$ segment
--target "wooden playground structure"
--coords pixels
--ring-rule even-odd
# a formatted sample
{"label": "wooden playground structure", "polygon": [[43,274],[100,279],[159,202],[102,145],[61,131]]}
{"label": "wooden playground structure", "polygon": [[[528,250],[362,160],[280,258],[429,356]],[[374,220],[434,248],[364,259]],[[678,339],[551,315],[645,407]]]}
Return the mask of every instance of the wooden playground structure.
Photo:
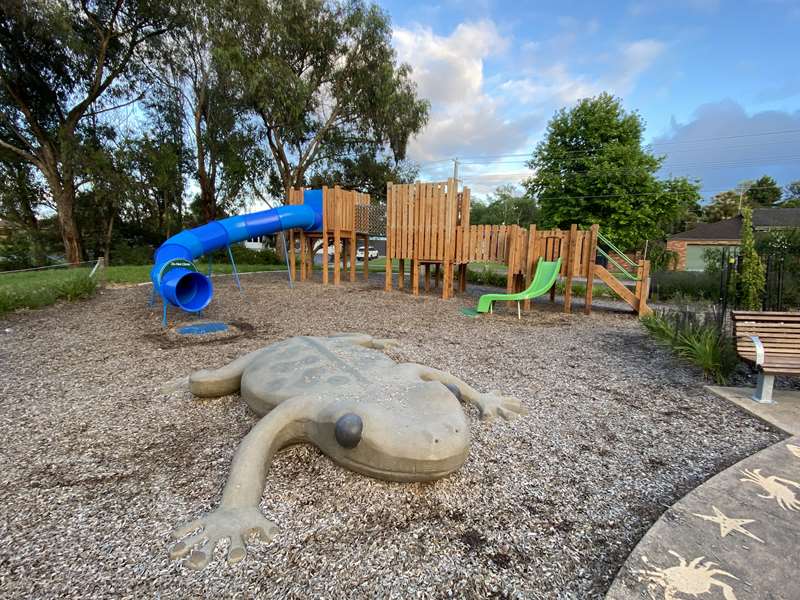
{"label": "wooden playground structure", "polygon": [[[289,268],[293,280],[297,276],[297,267],[296,245],[299,241],[299,279],[304,282],[311,276],[316,243],[321,242],[322,256],[322,283],[327,284],[330,278],[330,263],[329,247],[333,245],[333,284],[338,285],[341,281],[342,271],[349,275],[349,280],[354,283],[357,277],[356,264],[356,255],[358,240],[362,239],[365,250],[369,245],[371,204],[369,194],[348,190],[336,187],[322,187],[323,201],[323,211],[322,228],[320,232],[289,231]],[[288,204],[303,204],[303,190],[299,188],[290,189]],[[369,273],[369,256],[366,250],[363,261],[363,273],[365,280]]]}
{"label": "wooden playground structure", "polygon": [[[334,187],[323,187],[323,224],[320,232],[291,231],[289,235],[289,268],[293,279],[297,274],[297,246],[299,241],[299,280],[308,280],[312,274],[315,246],[321,243],[323,285],[331,282],[329,262],[333,263],[332,283],[339,285],[343,271],[351,283],[357,280],[356,249],[359,241],[368,249],[370,236],[386,236],[385,291],[393,290],[394,262],[398,264],[397,287],[404,290],[407,276],[412,294],[419,295],[421,273],[425,290],[441,284],[443,299],[453,297],[456,278],[459,292],[466,289],[468,263],[488,263],[507,267],[506,288],[509,293],[522,291],[532,283],[538,260],[553,261],[562,259],[560,275],[564,282],[564,312],[572,312],[573,286],[576,280],[585,281],[584,312],[591,313],[594,285],[599,279],[641,316],[651,312],[646,303],[649,290],[650,261],[630,259],[601,234],[597,224],[584,231],[574,224],[567,230],[554,229],[540,230],[533,224],[528,229],[517,225],[470,225],[470,188],[459,191],[454,179],[445,182],[402,184],[388,184],[386,208],[370,204],[370,195]],[[291,189],[288,204],[302,204],[303,189]],[[363,278],[369,277],[369,258],[366,250],[363,259]],[[555,299],[556,285],[550,289],[551,302]],[[531,300],[524,300],[524,309],[530,309]],[[623,279],[634,282],[633,288],[626,286]],[[605,265],[598,263],[597,256],[605,258]],[[328,254],[331,244],[333,248],[332,262]]]}
{"label": "wooden playground structure", "polygon": [[[439,183],[387,184],[387,238],[385,288],[388,292],[393,286],[393,259],[398,261],[397,287],[403,290],[408,266],[411,292],[419,295],[420,267],[424,269],[424,289],[429,290],[431,281],[430,270],[434,266],[437,285],[441,275],[443,299],[452,297],[456,270],[459,291],[465,291],[468,263],[473,262],[487,262],[505,266],[507,270],[506,288],[509,293],[521,291],[532,283],[538,260],[554,261],[562,258],[561,275],[564,279],[564,312],[572,312],[573,286],[576,277],[585,279],[585,313],[591,313],[594,282],[599,279],[641,315],[649,313],[646,301],[649,290],[649,260],[633,261],[617,250],[612,243],[601,235],[598,224],[584,231],[573,224],[569,230],[538,230],[534,224],[527,229],[516,225],[471,225],[469,220],[470,190],[466,188],[459,192],[454,179]],[[595,260],[598,254],[617,267],[613,273]],[[635,282],[633,291],[619,279],[618,275]],[[602,240],[609,248],[610,254],[598,245]],[[554,285],[550,292],[551,300],[555,299],[556,289]],[[530,300],[525,300],[524,309],[530,308]]]}

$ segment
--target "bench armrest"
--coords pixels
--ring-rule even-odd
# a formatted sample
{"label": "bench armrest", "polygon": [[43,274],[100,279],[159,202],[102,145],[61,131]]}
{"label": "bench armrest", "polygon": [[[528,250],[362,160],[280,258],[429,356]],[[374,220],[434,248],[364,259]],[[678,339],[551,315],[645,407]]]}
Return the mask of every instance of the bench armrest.
{"label": "bench armrest", "polygon": [[749,336],[755,347],[756,355],[755,366],[763,366],[765,357],[764,348],[763,344],[759,338],[760,337],[753,335]]}

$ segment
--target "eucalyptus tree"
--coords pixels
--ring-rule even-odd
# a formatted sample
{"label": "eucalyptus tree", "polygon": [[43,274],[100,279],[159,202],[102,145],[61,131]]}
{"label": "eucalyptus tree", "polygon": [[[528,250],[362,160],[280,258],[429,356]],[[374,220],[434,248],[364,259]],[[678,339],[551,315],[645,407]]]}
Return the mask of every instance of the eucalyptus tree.
{"label": "eucalyptus tree", "polygon": [[230,83],[231,76],[226,65],[216,58],[213,34],[215,23],[220,17],[217,0],[199,0],[185,9],[184,26],[171,32],[161,54],[157,69],[152,72],[161,85],[171,89],[180,104],[179,109],[186,119],[184,124],[187,141],[194,155],[193,173],[200,189],[197,203],[200,220],[209,221],[243,203],[245,190],[254,179],[253,171],[263,168],[264,152],[245,106]]}
{"label": "eucalyptus tree", "polygon": [[128,100],[138,80],[139,68],[146,54],[164,33],[177,26],[178,2],[163,2],[159,0],[4,0],[0,5],[0,146],[36,167],[47,184],[58,214],[59,227],[67,259],[74,264],[81,260],[82,250],[76,215],[77,166],[80,129],[87,116],[111,110]]}
{"label": "eucalyptus tree", "polygon": [[230,68],[232,82],[246,104],[258,118],[274,163],[273,177],[285,191],[290,187],[304,185],[307,176],[320,164],[328,168],[341,157],[352,157],[377,148],[386,148],[398,160],[404,159],[409,138],[421,130],[428,120],[429,103],[417,97],[409,66],[398,63],[391,41],[391,28],[388,16],[376,6],[357,0],[328,1],[324,0],[220,0],[219,28],[215,32],[215,55]]}

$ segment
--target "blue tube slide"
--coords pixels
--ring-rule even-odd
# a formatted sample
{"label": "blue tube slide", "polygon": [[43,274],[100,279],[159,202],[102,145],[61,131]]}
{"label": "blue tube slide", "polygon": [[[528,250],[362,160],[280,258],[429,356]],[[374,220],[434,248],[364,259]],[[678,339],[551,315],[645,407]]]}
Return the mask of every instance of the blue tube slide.
{"label": "blue tube slide", "polygon": [[155,291],[168,303],[188,312],[200,312],[210,303],[214,290],[209,278],[193,269],[192,261],[210,252],[253,237],[273,234],[285,230],[299,228],[309,232],[322,229],[322,190],[306,190],[304,194],[304,205],[287,205],[250,214],[213,221],[198,227],[182,231],[168,239],[156,250],[154,264],[150,273]]}

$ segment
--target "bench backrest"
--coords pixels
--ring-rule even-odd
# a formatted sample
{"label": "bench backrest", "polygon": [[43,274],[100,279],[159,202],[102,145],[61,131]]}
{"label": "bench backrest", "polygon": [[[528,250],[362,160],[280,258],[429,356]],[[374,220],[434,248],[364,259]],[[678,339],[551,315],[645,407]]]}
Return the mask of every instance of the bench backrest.
{"label": "bench backrest", "polygon": [[748,360],[755,361],[756,357],[756,348],[749,336],[758,336],[764,348],[765,357],[768,363],[778,361],[782,363],[791,362],[800,362],[800,312],[768,312],[734,311],[732,314],[737,351],[739,355]]}

